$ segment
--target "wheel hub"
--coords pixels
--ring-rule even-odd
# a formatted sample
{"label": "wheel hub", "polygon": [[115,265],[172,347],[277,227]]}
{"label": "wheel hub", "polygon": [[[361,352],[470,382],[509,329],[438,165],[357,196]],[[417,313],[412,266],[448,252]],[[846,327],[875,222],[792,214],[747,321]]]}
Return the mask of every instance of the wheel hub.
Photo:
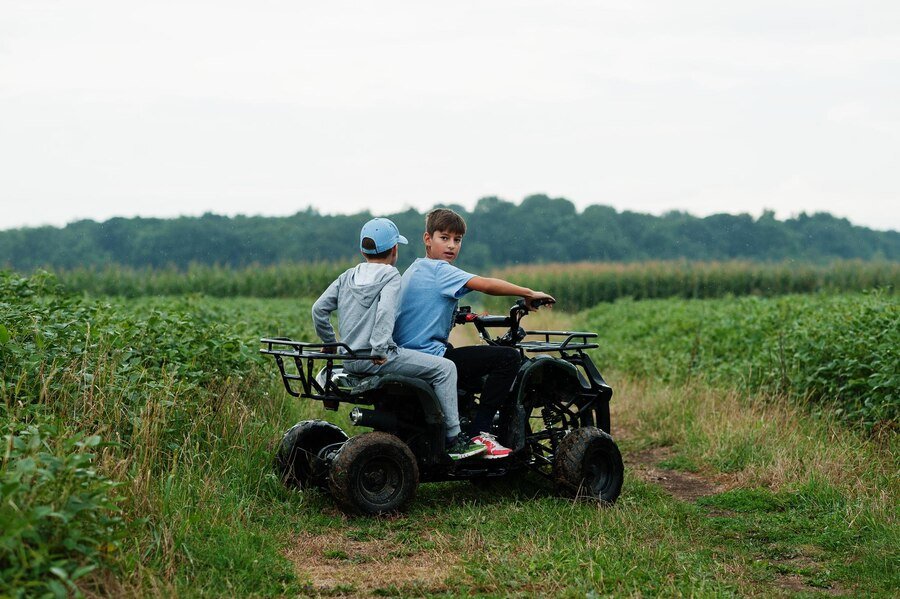
{"label": "wheel hub", "polygon": [[403,475],[400,466],[392,460],[383,458],[374,458],[363,465],[360,472],[359,483],[359,492],[369,501],[376,504],[387,503],[399,492],[403,481]]}
{"label": "wheel hub", "polygon": [[368,472],[363,475],[363,485],[369,490],[377,490],[385,485],[387,478],[387,473],[381,468]]}

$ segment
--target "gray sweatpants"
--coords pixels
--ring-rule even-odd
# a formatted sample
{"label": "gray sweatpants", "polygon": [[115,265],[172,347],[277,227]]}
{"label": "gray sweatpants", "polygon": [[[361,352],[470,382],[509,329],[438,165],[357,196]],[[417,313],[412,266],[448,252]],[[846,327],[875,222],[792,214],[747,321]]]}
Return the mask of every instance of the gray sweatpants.
{"label": "gray sweatpants", "polygon": [[454,437],[460,433],[457,397],[457,371],[454,363],[445,358],[409,349],[399,348],[388,351],[387,362],[381,366],[367,360],[358,360],[345,362],[345,371],[355,374],[396,374],[422,380],[430,384],[434,390],[444,415],[447,429],[446,437]]}

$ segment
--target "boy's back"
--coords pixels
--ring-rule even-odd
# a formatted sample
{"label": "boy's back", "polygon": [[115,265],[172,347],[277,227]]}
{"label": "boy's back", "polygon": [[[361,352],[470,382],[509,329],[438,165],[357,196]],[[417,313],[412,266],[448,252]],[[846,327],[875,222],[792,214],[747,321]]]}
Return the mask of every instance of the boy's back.
{"label": "boy's back", "polygon": [[388,264],[365,262],[349,269],[340,275],[314,304],[312,312],[317,335],[325,342],[335,342],[334,330],[329,321],[329,314],[337,308],[340,315],[339,329],[342,342],[355,350],[371,349],[374,357],[385,357],[388,350],[397,347],[391,339],[397,310],[400,287],[400,272],[393,266]]}

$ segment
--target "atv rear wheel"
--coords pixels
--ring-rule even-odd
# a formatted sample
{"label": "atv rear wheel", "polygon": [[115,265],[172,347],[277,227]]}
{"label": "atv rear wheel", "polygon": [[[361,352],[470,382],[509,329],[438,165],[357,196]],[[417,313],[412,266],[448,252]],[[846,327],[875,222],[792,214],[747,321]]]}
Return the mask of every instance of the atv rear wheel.
{"label": "atv rear wheel", "polygon": [[275,457],[275,467],[285,485],[291,487],[305,488],[309,486],[316,486],[320,488],[327,488],[327,464],[321,450],[334,446],[335,450],[349,438],[340,427],[322,420],[308,420],[299,422],[285,433]]}
{"label": "atv rear wheel", "polygon": [[624,476],[624,467],[620,451],[611,436],[595,427],[583,427],[574,430],[564,437],[559,444],[554,460],[553,469],[554,480],[562,493],[570,496],[590,498],[609,504],[614,503],[620,494]]}
{"label": "atv rear wheel", "polygon": [[419,478],[416,460],[409,448],[396,436],[382,432],[370,432],[353,437],[346,442],[331,464],[328,477],[331,493],[344,511],[368,515],[377,515],[399,511],[413,498]]}

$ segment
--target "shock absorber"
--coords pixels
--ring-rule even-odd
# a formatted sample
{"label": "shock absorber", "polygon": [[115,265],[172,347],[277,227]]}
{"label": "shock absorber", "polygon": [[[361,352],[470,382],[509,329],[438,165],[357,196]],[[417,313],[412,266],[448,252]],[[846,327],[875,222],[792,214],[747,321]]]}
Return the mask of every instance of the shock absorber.
{"label": "shock absorber", "polygon": [[541,415],[545,430],[549,432],[549,438],[553,452],[556,452],[559,439],[557,434],[555,434],[554,427],[561,419],[554,411],[550,405],[545,404],[541,411]]}

